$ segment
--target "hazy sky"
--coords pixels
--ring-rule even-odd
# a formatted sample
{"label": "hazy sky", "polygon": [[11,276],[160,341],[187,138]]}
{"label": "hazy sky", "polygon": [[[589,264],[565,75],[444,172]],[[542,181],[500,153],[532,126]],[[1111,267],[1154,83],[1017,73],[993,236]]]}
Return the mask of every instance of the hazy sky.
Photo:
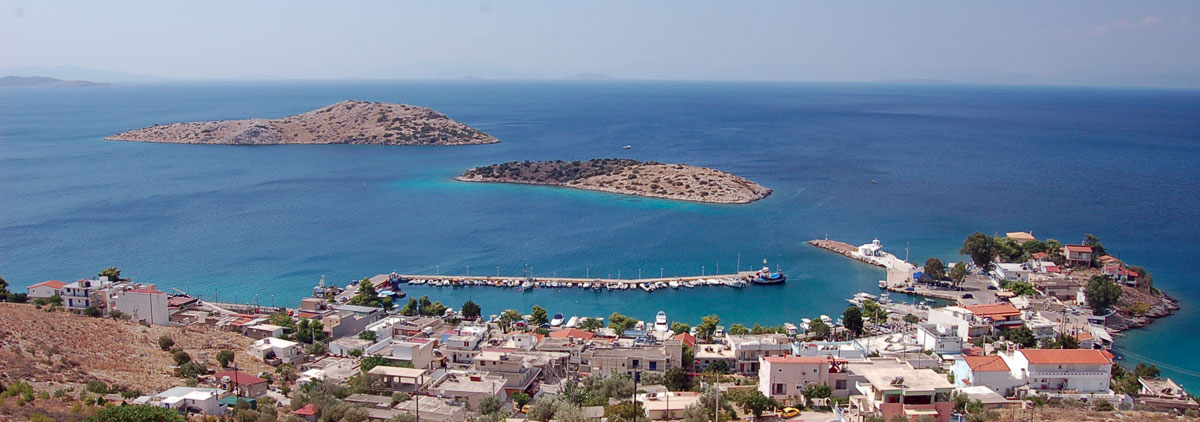
{"label": "hazy sky", "polygon": [[260,74],[294,79],[460,77],[558,79],[589,71],[621,78],[747,80],[868,81],[895,79],[932,79],[968,82],[1200,86],[1200,1],[893,1],[875,2],[835,1],[727,2],[679,1],[527,2],[519,1],[327,2],[285,1],[46,1],[0,0],[0,68],[66,65],[175,78],[239,78]]}

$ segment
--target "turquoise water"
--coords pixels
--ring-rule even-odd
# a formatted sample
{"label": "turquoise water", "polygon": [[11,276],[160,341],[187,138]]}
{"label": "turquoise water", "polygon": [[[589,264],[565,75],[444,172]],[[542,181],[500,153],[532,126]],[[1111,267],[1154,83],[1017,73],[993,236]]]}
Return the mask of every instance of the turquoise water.
{"label": "turquoise water", "polygon": [[[702,314],[718,313],[725,322],[776,324],[821,314],[838,315],[853,292],[874,291],[883,271],[810,247],[803,242],[824,236],[857,244],[879,237],[888,250],[902,255],[907,244],[915,261],[934,255],[950,261],[968,233],[1031,230],[1038,236],[1076,242],[1095,232],[1122,259],[1147,266],[1161,287],[1183,300],[1184,312],[1120,339],[1122,350],[1181,369],[1166,373],[1189,385],[1200,385],[1197,365],[1182,352],[1200,346],[1194,331],[1199,293],[1191,267],[1196,255],[1190,246],[1200,234],[1200,95],[1193,91],[898,85],[621,82],[510,82],[306,83],[267,84],[193,84],[126,86],[98,89],[7,89],[0,92],[0,219],[0,273],[18,288],[49,279],[74,280],[115,264],[135,279],[223,300],[294,305],[322,275],[337,283],[385,272],[425,273],[520,274],[526,256],[536,275],[637,277],[734,270],[739,253],[745,270],[766,259],[789,274],[787,286],[646,292],[516,291],[487,288],[408,288],[409,295],[427,295],[455,307],[471,297],[489,314],[537,304],[568,315],[606,315],[615,310],[648,320],[661,308],[673,319],[695,323]],[[429,106],[503,140],[497,145],[452,147],[301,146],[235,147],[112,142],[102,136],[159,122],[287,116],[346,99],[403,102]],[[623,157],[707,166],[735,173],[775,189],[770,198],[748,205],[705,205],[547,187],[458,183],[450,179],[473,166],[513,160],[585,159]]]}

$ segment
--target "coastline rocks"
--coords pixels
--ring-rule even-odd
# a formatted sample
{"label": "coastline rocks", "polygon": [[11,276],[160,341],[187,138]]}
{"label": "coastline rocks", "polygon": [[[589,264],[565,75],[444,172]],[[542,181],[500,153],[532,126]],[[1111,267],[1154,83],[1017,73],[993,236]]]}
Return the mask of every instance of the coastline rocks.
{"label": "coastline rocks", "polygon": [[654,162],[644,162],[628,159],[595,159],[587,161],[510,162],[472,168],[456,179],[462,181],[549,185],[630,195],[699,202],[729,204],[746,204],[766,197],[771,194],[771,190],[747,179],[718,170],[680,164],[665,164]]}
{"label": "coastline rocks", "polygon": [[104,139],[127,141],[195,144],[249,145],[306,144],[433,145],[469,145],[499,143],[496,138],[451,119],[445,115],[428,108],[410,105],[359,101],[344,101],[323,108],[297,115],[273,119],[252,119],[202,122],[186,122],[152,126],[112,135]]}

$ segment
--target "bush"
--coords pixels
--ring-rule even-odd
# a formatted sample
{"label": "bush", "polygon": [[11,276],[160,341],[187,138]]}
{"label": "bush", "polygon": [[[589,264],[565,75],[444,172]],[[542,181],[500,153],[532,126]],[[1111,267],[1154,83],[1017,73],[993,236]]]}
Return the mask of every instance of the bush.
{"label": "bush", "polygon": [[98,394],[106,394],[110,392],[109,387],[102,381],[96,380],[87,382],[85,389],[86,391]]}
{"label": "bush", "polygon": [[158,339],[158,344],[160,348],[165,351],[169,350],[176,344],[169,336],[163,336]]}
{"label": "bush", "polygon": [[97,307],[95,305],[86,307],[83,311],[83,315],[96,318],[103,316],[103,312]]}
{"label": "bush", "polygon": [[1112,403],[1104,400],[1100,400],[1095,403],[1094,408],[1096,411],[1109,412],[1114,411],[1115,409]]}
{"label": "bush", "polygon": [[159,422],[186,422],[186,419],[174,410],[162,407],[146,405],[127,405],[125,406],[111,407],[99,411],[86,419],[85,422],[144,422],[148,421]]}
{"label": "bush", "polygon": [[223,367],[228,367],[230,363],[232,363],[234,359],[234,353],[229,350],[222,350],[217,353],[215,357],[219,364]]}
{"label": "bush", "polygon": [[181,351],[174,352],[172,357],[174,361],[177,365],[182,365],[191,361],[192,359],[190,355],[184,351],[180,350]]}

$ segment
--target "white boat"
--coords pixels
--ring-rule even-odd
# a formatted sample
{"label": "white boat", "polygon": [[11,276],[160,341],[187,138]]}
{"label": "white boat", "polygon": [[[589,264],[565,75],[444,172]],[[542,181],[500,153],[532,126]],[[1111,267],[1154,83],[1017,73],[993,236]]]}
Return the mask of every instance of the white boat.
{"label": "white boat", "polygon": [[651,292],[652,290],[649,283],[642,283],[640,286],[641,289],[647,292]]}
{"label": "white boat", "polygon": [[626,145],[622,147],[622,148],[627,150],[632,148],[632,146],[630,145]]}
{"label": "white boat", "polygon": [[524,282],[519,285],[519,289],[522,291],[526,291],[531,288],[535,285],[531,282],[529,281],[525,281],[527,282]]}
{"label": "white boat", "polygon": [[886,289],[887,287],[887,280],[880,280],[878,284],[879,288],[882,289]]}
{"label": "white boat", "polygon": [[680,287],[680,283],[677,281],[673,281],[675,280],[668,282],[668,284],[670,287],[674,289],[678,289]]}
{"label": "white boat", "polygon": [[654,330],[660,332],[666,332],[670,328],[668,324],[667,316],[664,311],[660,310],[657,314],[654,326]]}
{"label": "white boat", "polygon": [[694,281],[690,281],[690,280],[682,283],[683,286],[689,288],[694,288],[696,285]]}
{"label": "white boat", "polygon": [[564,318],[563,314],[557,312],[551,320],[550,324],[552,327],[556,327],[561,326],[564,322]]}
{"label": "white boat", "polygon": [[811,319],[807,318],[802,318],[800,328],[804,330],[804,331],[808,331],[810,328]]}
{"label": "white boat", "polygon": [[589,288],[593,285],[589,282],[584,282],[581,287],[585,289]]}
{"label": "white boat", "polygon": [[576,316],[571,316],[567,321],[564,327],[569,328],[575,328],[578,324],[580,320],[580,318]]}
{"label": "white boat", "polygon": [[820,319],[827,325],[831,325],[833,321],[828,315],[820,315]]}

